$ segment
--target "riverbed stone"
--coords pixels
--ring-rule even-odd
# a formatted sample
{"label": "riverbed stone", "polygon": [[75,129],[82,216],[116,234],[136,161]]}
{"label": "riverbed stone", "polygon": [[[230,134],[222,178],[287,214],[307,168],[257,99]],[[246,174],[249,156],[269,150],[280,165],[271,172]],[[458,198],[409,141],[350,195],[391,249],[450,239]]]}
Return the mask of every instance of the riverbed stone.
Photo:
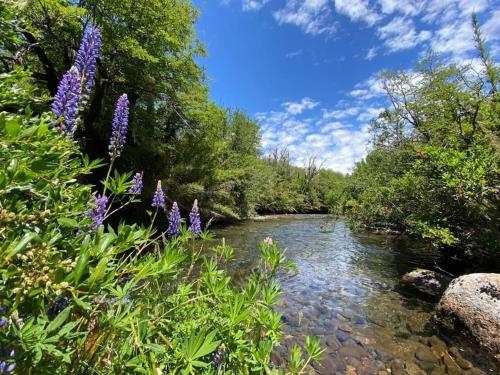
{"label": "riverbed stone", "polygon": [[416,358],[419,362],[420,367],[427,371],[431,370],[435,367],[438,362],[438,358],[436,358],[430,349],[430,348],[422,346],[416,350],[415,355]]}
{"label": "riverbed stone", "polygon": [[490,273],[476,273],[459,277],[453,280],[446,290],[438,304],[435,317],[445,328],[451,331],[460,333],[472,336],[481,346],[495,355],[500,354],[500,274]]}
{"label": "riverbed stone", "polygon": [[415,363],[411,361],[407,361],[406,363],[405,361],[405,369],[407,374],[410,375],[426,375],[426,373]]}
{"label": "riverbed stone", "polygon": [[405,371],[403,362],[399,359],[394,359],[391,363],[391,367],[390,367],[392,375],[405,375]]}
{"label": "riverbed stone", "polygon": [[454,359],[458,366],[465,370],[467,370],[473,368],[473,367],[472,363],[467,360],[463,358],[459,351],[456,347],[453,347],[449,349],[449,353]]}
{"label": "riverbed stone", "polygon": [[410,286],[423,293],[433,297],[439,297],[443,293],[450,282],[451,278],[449,277],[430,270],[422,269],[419,268],[405,274],[401,277],[400,282],[404,285]]}

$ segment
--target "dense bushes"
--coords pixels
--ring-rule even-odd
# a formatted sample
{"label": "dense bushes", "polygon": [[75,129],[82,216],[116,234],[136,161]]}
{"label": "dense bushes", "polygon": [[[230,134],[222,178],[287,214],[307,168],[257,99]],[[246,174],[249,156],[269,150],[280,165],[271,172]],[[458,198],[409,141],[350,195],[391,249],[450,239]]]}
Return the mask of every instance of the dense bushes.
{"label": "dense bushes", "polygon": [[371,124],[374,137],[374,149],[364,161],[358,163],[348,182],[345,211],[354,222],[368,227],[381,226],[404,230],[431,240],[437,246],[454,247],[476,255],[491,255],[498,256],[500,235],[498,223],[500,216],[500,98],[498,90],[499,70],[488,54],[474,17],[475,34],[482,66],[478,69],[472,65],[458,66],[446,63],[433,56],[423,60],[411,74],[406,72],[386,74],[383,79],[388,96],[393,106]]}
{"label": "dense bushes", "polygon": [[[114,168],[127,140],[128,98],[121,96],[116,107],[111,137],[107,178],[97,186],[79,182],[105,163],[98,160],[92,162],[81,153],[69,130],[68,121],[74,114],[72,100],[85,104],[85,95],[78,91],[82,86],[70,84],[74,76],[81,77],[92,62],[92,56],[85,51],[87,60],[85,69],[71,69],[57,92],[54,107],[60,116],[47,112],[33,113],[29,106],[45,102],[43,97],[35,98],[36,92],[28,72],[17,70],[2,74],[0,82],[0,263],[1,280],[0,287],[0,366],[2,370],[24,374],[123,373],[278,373],[278,369],[271,368],[270,355],[280,338],[281,316],[273,308],[281,292],[274,276],[290,266],[270,238],[259,246],[262,260],[241,285],[234,285],[222,268],[231,260],[232,249],[224,244],[205,250],[205,241],[195,241],[196,236],[209,240],[209,234],[200,232],[196,204],[189,218],[190,229],[180,222],[177,210],[171,209],[169,230],[155,229],[155,220],[164,213],[165,201],[161,184],[157,188],[148,227],[122,223],[114,227],[107,225],[108,220],[125,206],[137,204],[141,195],[143,174],[120,173]],[[300,348],[294,348],[290,362],[291,373],[301,373],[310,361],[321,354],[316,338],[308,338],[305,344],[307,358],[303,358]]]}

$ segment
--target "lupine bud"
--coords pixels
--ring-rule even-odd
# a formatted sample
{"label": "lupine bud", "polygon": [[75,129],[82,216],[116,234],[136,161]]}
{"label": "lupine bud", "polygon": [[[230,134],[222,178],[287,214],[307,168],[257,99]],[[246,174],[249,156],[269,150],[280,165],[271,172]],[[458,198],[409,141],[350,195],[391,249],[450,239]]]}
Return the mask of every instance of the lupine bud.
{"label": "lupine bud", "polygon": [[189,216],[190,224],[188,230],[192,231],[195,235],[195,237],[199,237],[201,233],[201,222],[198,205],[197,200],[195,200],[191,211]]}
{"label": "lupine bud", "polygon": [[103,225],[104,217],[106,210],[106,206],[108,201],[108,197],[99,195],[94,198],[94,202],[92,203],[96,206],[94,208],[88,211],[87,215],[92,219],[94,223],[91,227],[92,230],[96,230]]}
{"label": "lupine bud", "polygon": [[167,230],[167,235],[171,238],[178,236],[180,233],[180,223],[181,219],[179,210],[178,206],[176,202],[174,202],[172,206],[172,210],[170,211],[168,220],[169,222]]}
{"label": "lupine bud", "polygon": [[126,137],[128,124],[129,106],[129,102],[126,94],[124,94],[119,97],[116,104],[112,126],[112,133],[109,146],[109,153],[112,159],[113,160],[120,156],[124,146]]}
{"label": "lupine bud", "polygon": [[82,84],[87,90],[91,89],[94,83],[97,59],[101,42],[101,37],[100,30],[95,26],[88,26],[85,30],[76,58],[75,65],[79,71],[81,76]]}
{"label": "lupine bud", "polygon": [[128,193],[132,194],[137,196],[141,194],[143,186],[143,174],[141,173],[136,173],[132,180],[133,185],[129,188]]}
{"label": "lupine bud", "polygon": [[157,188],[154,194],[152,202],[152,207],[160,208],[165,209],[165,196],[162,189],[161,185],[161,181],[159,179],[157,186]]}
{"label": "lupine bud", "polygon": [[55,115],[63,118],[62,122],[58,124],[61,130],[66,131],[69,136],[72,136],[75,129],[75,124],[78,114],[78,108],[81,92],[80,74],[77,68],[73,66],[64,75],[59,84],[58,89],[52,104],[52,110]]}

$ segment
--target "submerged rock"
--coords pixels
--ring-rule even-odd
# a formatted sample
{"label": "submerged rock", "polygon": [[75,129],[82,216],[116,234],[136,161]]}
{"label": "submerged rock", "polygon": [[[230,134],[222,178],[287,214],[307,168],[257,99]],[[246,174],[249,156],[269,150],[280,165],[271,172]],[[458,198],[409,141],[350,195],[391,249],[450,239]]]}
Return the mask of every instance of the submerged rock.
{"label": "submerged rock", "polygon": [[400,280],[401,283],[412,287],[423,293],[424,293],[433,297],[437,297],[441,296],[450,282],[451,278],[447,276],[440,274],[430,270],[422,269],[416,269],[403,275]]}
{"label": "submerged rock", "polygon": [[459,332],[466,335],[471,335],[484,348],[495,354],[500,354],[500,274],[486,273],[478,273],[461,276],[452,281],[442,297],[437,307],[436,314],[436,319],[447,329]]}

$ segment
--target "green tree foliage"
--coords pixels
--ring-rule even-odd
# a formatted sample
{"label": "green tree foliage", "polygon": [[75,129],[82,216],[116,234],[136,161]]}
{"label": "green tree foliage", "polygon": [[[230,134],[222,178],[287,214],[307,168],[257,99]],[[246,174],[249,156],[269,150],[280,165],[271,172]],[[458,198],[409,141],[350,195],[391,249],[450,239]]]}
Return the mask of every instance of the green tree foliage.
{"label": "green tree foliage", "polygon": [[413,72],[386,73],[383,77],[384,86],[392,106],[372,122],[374,149],[363,162],[358,163],[348,183],[345,205],[346,212],[353,221],[366,226],[387,226],[413,233],[429,239],[438,246],[453,246],[469,252],[498,254],[500,235],[498,221],[500,213],[500,152],[498,75],[499,69],[489,57],[475,17],[472,19],[482,65],[479,70],[471,65],[459,66],[446,63],[432,55],[423,60]]}

